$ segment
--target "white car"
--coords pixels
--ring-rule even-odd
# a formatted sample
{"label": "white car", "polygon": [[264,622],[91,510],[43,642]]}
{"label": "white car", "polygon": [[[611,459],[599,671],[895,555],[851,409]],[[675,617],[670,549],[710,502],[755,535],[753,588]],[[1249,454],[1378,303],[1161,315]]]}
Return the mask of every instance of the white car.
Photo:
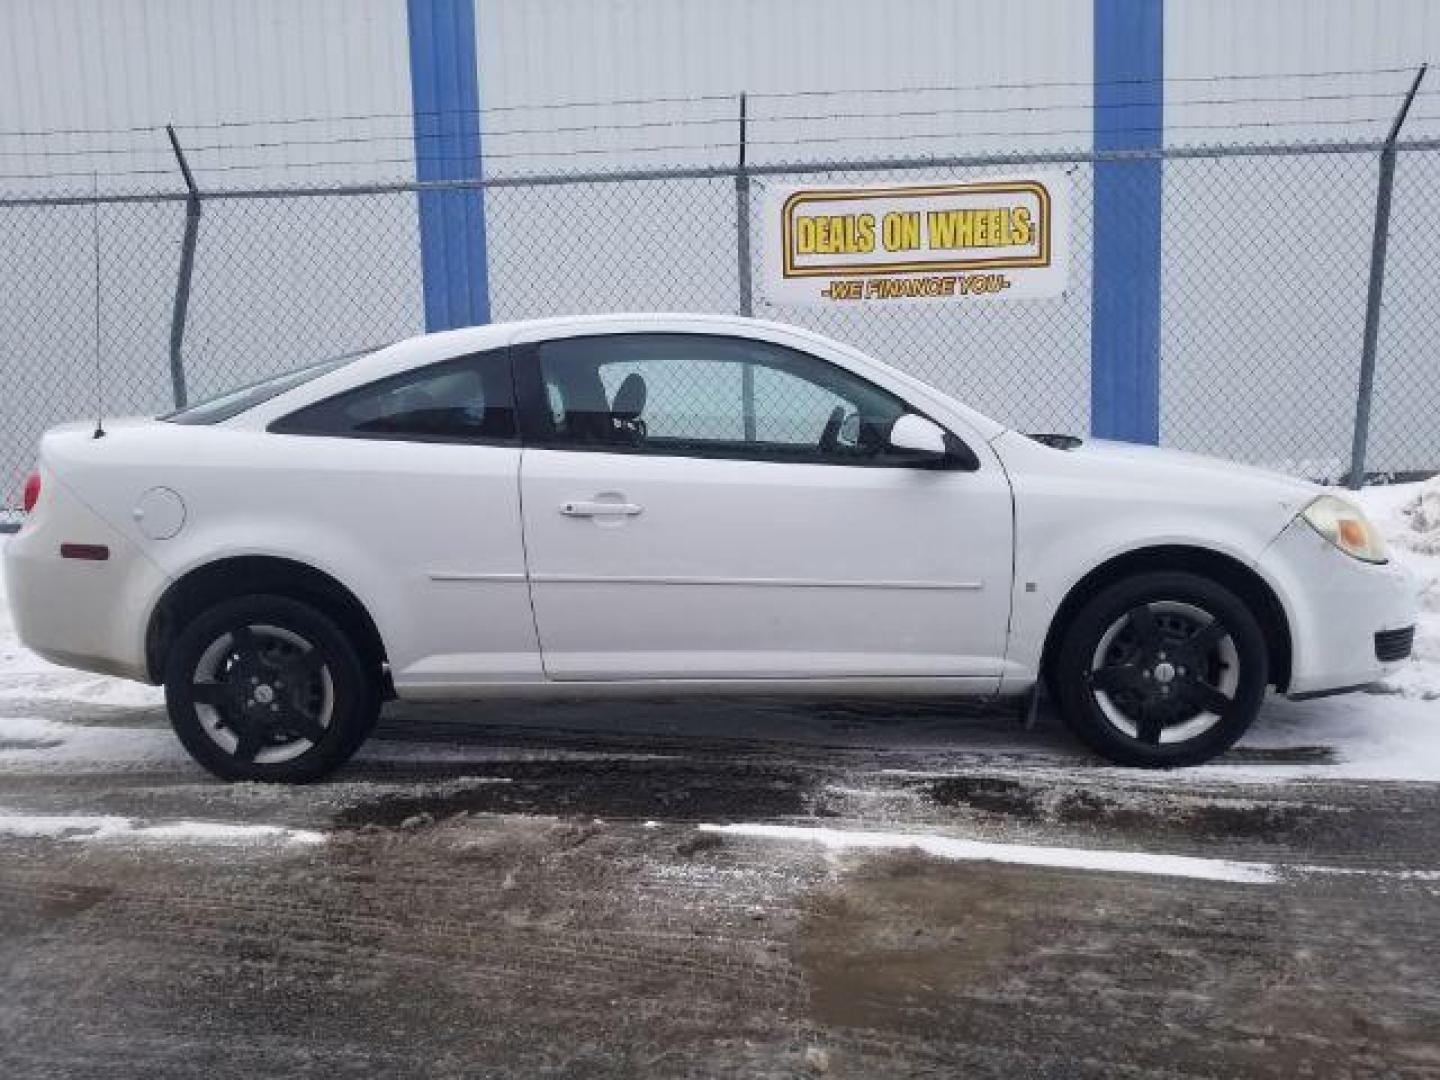
{"label": "white car", "polygon": [[159,418],[64,426],[46,434],[26,494],[27,520],[6,548],[5,569],[19,634],[27,646],[56,663],[164,685],[177,735],[202,766],[227,779],[310,780],[345,762],[370,731],[383,700],[662,693],[967,694],[1024,699],[1043,682],[1069,727],[1096,751],[1119,763],[1165,767],[1205,761],[1233,744],[1251,723],[1270,685],[1295,698],[1352,689],[1375,681],[1410,653],[1417,593],[1358,509],[1310,483],[1224,462],[1146,447],[1021,434],[854,350],[799,328],[727,316],[627,315],[491,325],[416,338],[367,354],[327,361]]}

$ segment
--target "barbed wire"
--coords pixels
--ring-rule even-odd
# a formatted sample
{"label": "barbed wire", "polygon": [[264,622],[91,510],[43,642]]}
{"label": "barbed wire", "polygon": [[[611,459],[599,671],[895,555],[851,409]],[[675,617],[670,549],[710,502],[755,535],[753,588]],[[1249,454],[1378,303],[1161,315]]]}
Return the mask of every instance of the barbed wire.
{"label": "barbed wire", "polygon": [[[841,121],[940,118],[965,115],[1041,115],[1054,112],[1095,111],[1164,107],[1175,109],[1197,106],[1214,107],[1240,105],[1337,103],[1396,99],[1395,93],[1331,93],[1317,94],[1203,98],[1161,101],[1060,105],[1028,105],[892,110],[884,112],[797,113],[747,117],[747,124],[755,125],[802,122],[825,123]],[[243,151],[305,146],[359,145],[403,141],[421,142],[454,138],[454,132],[402,132],[390,134],[344,136],[309,139],[288,139],[185,145],[187,155],[229,150]],[[736,116],[725,116],[619,123],[517,128],[482,131],[482,139],[573,134],[594,134],[638,130],[656,130],[738,124]],[[56,150],[24,150],[5,153],[6,158],[56,158],[144,154],[173,155],[168,142],[151,146],[71,148]],[[1439,89],[1416,96],[1440,96]]]}
{"label": "barbed wire", "polygon": [[[1134,85],[1181,84],[1294,79],[1295,80],[1414,73],[1416,65],[1400,67],[1386,67],[1297,72],[1257,73],[1228,73],[1188,76],[1164,76],[1093,80],[1048,81],[972,84],[965,86],[919,86],[873,88],[858,92],[880,94],[918,92],[943,92],[965,90],[1017,90],[1066,87],[1083,88]],[[750,98],[827,96],[857,92],[841,89],[751,93]]]}
{"label": "barbed wire", "polygon": [[[851,88],[823,88],[799,90],[746,92],[751,101],[845,96],[1062,89],[1090,89],[1127,86],[1179,85],[1362,77],[1414,73],[1414,66],[1400,66],[1295,72],[1241,73],[1100,80],[1057,80]],[[457,117],[496,113],[736,101],[740,92],[655,96],[487,106],[465,109],[304,116],[173,124],[178,129],[193,131],[251,127],[437,117]],[[109,135],[164,131],[165,123],[106,127],[0,130],[0,137],[51,137],[81,135]]]}
{"label": "barbed wire", "polygon": [[[580,156],[622,156],[668,152],[736,152],[737,142],[685,142],[636,146],[612,146],[463,154],[423,154],[386,158],[352,158],[294,162],[281,161],[194,165],[196,171],[209,175],[251,171],[269,171],[458,162],[480,166],[485,162]],[[989,138],[1036,139],[1095,135],[1094,127],[1019,132],[1012,128],[976,131],[922,132],[746,140],[746,147],[812,146]],[[1301,127],[1357,126],[1362,124],[1389,122],[1391,114],[1379,114],[1360,117],[1137,126],[1107,129],[1106,134],[1116,136],[1205,130],[1229,132]],[[33,181],[93,177],[96,169],[37,173],[0,174],[0,181]],[[116,170],[101,174],[109,179],[178,175],[173,168]],[[1440,114],[1411,116],[1413,122],[1440,118]]]}

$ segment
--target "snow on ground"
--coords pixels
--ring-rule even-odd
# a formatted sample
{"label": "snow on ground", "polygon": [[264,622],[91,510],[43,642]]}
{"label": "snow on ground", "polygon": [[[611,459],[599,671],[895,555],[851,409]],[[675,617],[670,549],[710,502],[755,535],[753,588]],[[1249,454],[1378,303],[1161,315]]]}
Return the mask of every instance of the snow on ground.
{"label": "snow on ground", "polygon": [[101,767],[110,772],[150,769],[167,766],[189,766],[190,759],[168,727],[69,723],[40,717],[0,716],[0,770],[7,772],[45,773],[67,770],[85,770]]}
{"label": "snow on ground", "polygon": [[0,701],[20,699],[65,701],[123,707],[159,706],[163,704],[163,692],[157,687],[58,667],[41,659],[18,644],[4,599],[3,588],[0,588]]}
{"label": "snow on ground", "polygon": [[1226,780],[1341,779],[1440,783],[1440,701],[1395,693],[1360,693],[1300,702],[1272,696],[1253,730],[1240,742],[1241,747],[1260,750],[1300,747],[1321,747],[1333,750],[1333,761],[1300,765],[1258,765],[1223,757],[1210,764],[1175,774],[1198,781]]}
{"label": "snow on ground", "polygon": [[117,815],[47,815],[0,810],[0,835],[54,838],[69,841],[146,841],[236,845],[260,843],[315,844],[324,842],[325,834],[311,830],[293,829],[272,825],[256,825],[186,820],[156,823],[148,823]]}
{"label": "snow on ground", "polygon": [[1129,851],[1000,843],[921,833],[861,831],[816,827],[740,823],[724,825],[700,825],[699,831],[782,841],[814,843],[833,851],[858,850],[914,850],[937,858],[966,861],[984,861],[1093,871],[1127,873],[1256,884],[1269,884],[1279,880],[1279,871],[1274,864]]}
{"label": "snow on ground", "polygon": [[915,831],[880,831],[756,823],[700,824],[696,831],[801,845],[817,845],[829,853],[889,851],[912,851],[943,860],[1000,863],[1104,873],[1118,873],[1247,884],[1276,884],[1303,875],[1357,876],[1423,883],[1440,881],[1440,871],[1420,869],[1384,869],[1371,866],[1353,867],[1203,857],[1133,850],[1006,843]]}
{"label": "snow on ground", "polygon": [[[1223,760],[1185,775],[1208,781],[1313,777],[1440,782],[1440,477],[1424,483],[1373,487],[1342,495],[1360,502],[1389,539],[1393,557],[1416,575],[1422,595],[1414,659],[1372,692],[1306,702],[1271,701],[1244,746],[1256,748],[1319,746],[1332,749],[1334,761],[1300,766],[1267,766]],[[0,709],[12,715],[0,717],[0,769],[11,771],[103,765],[113,768],[139,768],[184,762],[184,753],[168,731],[155,725],[125,727],[123,714],[110,722],[70,723],[53,717],[86,710],[156,708],[164,703],[160,689],[52,666],[21,647],[16,637],[3,590],[0,585]],[[403,747],[391,747],[388,753],[404,755]]]}

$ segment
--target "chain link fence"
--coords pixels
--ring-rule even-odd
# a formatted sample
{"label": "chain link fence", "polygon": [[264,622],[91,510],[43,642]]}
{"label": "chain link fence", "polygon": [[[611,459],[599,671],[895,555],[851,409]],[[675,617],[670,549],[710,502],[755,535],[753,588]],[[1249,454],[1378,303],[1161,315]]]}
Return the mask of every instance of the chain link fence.
{"label": "chain link fence", "polygon": [[[760,167],[746,172],[713,166],[644,173],[500,178],[472,183],[484,189],[492,316],[497,320],[617,310],[740,311],[811,327],[869,352],[1020,430],[1085,433],[1090,427],[1092,199],[1096,161],[1139,162],[1145,156],[1047,153],[1003,158]],[[203,195],[184,325],[174,326],[187,203],[183,195],[0,200],[0,358],[5,404],[0,423],[0,504],[11,519],[41,431],[62,420],[161,412],[173,405],[171,331],[183,330],[179,372],[191,400],[321,358],[423,332],[418,183],[351,188],[238,190]],[[1349,470],[1367,308],[1381,143],[1222,148],[1163,152],[1160,415],[1162,443],[1335,481]],[[767,185],[961,180],[1029,166],[1063,170],[1070,176],[1072,255],[1068,291],[1055,298],[875,306],[787,307],[767,300],[761,217]],[[1440,318],[1433,284],[1440,257],[1440,146],[1411,142],[1398,150],[1365,473],[1412,473],[1440,470]],[[750,274],[739,268],[740,227],[749,227]]]}

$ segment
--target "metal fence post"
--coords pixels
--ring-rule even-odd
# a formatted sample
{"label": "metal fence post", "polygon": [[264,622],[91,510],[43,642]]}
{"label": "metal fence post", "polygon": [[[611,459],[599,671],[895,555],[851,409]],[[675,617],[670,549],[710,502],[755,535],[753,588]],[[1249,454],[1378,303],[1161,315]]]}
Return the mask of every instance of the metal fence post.
{"label": "metal fence post", "polygon": [[[739,96],[738,160],[735,174],[737,237],[736,241],[739,314],[749,318],[753,313],[753,273],[750,243],[750,179],[747,160],[747,94],[742,92]],[[753,365],[747,363],[742,366],[742,397],[743,437],[748,441],[754,441],[756,434],[754,376]]]}
{"label": "metal fence post", "polygon": [[1395,169],[1398,137],[1428,66],[1423,63],[1416,73],[1408,92],[1393,122],[1381,151],[1363,341],[1350,464],[1346,485],[1352,490],[1359,490],[1364,483],[1379,327],[1388,240],[1388,229]]}
{"label": "metal fence post", "polygon": [[178,409],[187,405],[187,392],[183,358],[183,346],[199,222],[202,211],[200,194],[185,156],[172,125],[166,125],[166,131],[187,188],[185,227],[182,241],[181,258],[172,313],[170,336],[170,365],[174,405]]}

